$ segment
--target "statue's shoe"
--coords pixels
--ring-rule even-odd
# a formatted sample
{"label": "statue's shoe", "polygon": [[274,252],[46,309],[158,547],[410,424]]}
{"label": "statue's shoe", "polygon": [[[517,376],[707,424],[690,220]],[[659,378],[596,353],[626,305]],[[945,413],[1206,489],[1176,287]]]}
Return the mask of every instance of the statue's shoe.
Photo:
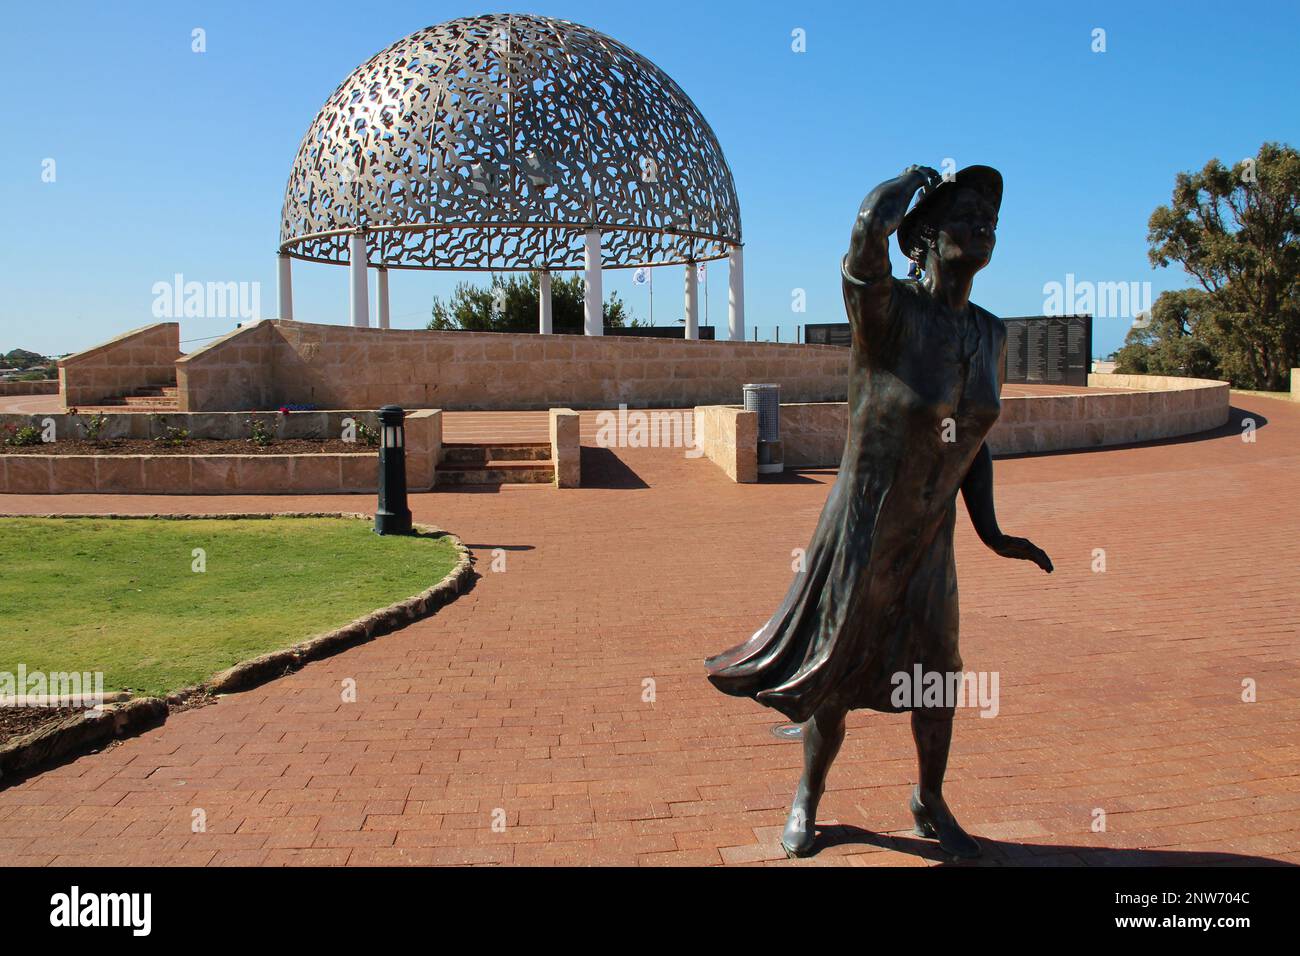
{"label": "statue's shoe", "polygon": [[797,808],[791,811],[780,842],[783,848],[789,857],[805,857],[810,855],[815,841],[815,825],[799,812]]}
{"label": "statue's shoe", "polygon": [[982,856],[982,850],[978,842],[961,828],[950,814],[938,815],[933,814],[920,802],[919,787],[914,789],[909,802],[909,808],[914,820],[914,835],[927,838],[938,838],[941,850],[961,859],[974,859]]}

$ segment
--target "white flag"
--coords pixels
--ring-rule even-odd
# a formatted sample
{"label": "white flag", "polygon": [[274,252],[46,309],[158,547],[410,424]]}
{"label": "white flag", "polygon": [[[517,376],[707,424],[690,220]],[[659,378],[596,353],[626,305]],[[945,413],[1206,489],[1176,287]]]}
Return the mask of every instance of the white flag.
{"label": "white flag", "polygon": [[644,267],[640,267],[634,272],[633,281],[633,285],[639,285],[646,284],[648,280],[648,269]]}
{"label": "white flag", "polygon": [[697,267],[697,277],[700,282],[706,281],[706,262],[700,262]]}

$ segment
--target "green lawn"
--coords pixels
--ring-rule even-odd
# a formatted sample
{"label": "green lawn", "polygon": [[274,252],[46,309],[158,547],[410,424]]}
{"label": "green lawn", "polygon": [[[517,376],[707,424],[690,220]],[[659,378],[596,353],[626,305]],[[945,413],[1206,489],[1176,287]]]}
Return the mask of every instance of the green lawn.
{"label": "green lawn", "polygon": [[[40,519],[0,519],[0,670],[15,674],[20,663],[30,672],[104,672],[104,690],[156,695],[196,684],[233,664],[296,642],[418,593],[440,581],[456,564],[457,552],[444,536],[376,536],[368,523],[356,519],[182,520]],[[193,571],[195,548],[206,551],[206,572]]]}

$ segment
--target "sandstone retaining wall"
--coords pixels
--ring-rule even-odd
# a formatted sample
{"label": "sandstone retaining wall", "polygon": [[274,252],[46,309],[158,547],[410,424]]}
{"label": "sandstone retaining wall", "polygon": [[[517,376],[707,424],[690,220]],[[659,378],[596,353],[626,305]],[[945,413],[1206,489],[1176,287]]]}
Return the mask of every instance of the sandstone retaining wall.
{"label": "sandstone retaining wall", "polygon": [[59,379],[54,379],[44,380],[14,381],[0,382],[0,397],[59,394]]}
{"label": "sandstone retaining wall", "polygon": [[[378,449],[359,445],[354,453],[295,454],[85,455],[0,454],[0,493],[28,494],[97,493],[122,494],[267,494],[376,492],[378,476]],[[433,489],[442,440],[441,411],[427,408],[407,415],[405,451],[408,488],[413,492]],[[335,411],[260,416],[275,424],[280,438],[340,437],[343,419],[350,418],[375,426],[377,418],[370,412]],[[192,436],[225,439],[246,437],[245,413],[166,416],[169,426],[190,428]],[[108,415],[103,438],[151,438],[149,416],[134,414]],[[11,420],[23,424],[55,418],[56,434],[82,438],[67,415],[0,415],[0,426]]]}
{"label": "sandstone retaining wall", "polygon": [[[294,402],[276,401],[273,380],[273,359],[276,334],[271,321],[263,321],[239,329],[187,355],[175,362],[179,409],[184,412],[225,411],[269,408]],[[347,408],[351,403],[334,403],[332,407]]]}
{"label": "sandstone retaining wall", "polygon": [[734,400],[748,381],[781,381],[785,397],[798,401],[828,401],[845,399],[849,351],[835,347],[764,343],[688,341],[622,337],[389,330],[269,320],[213,343],[177,363],[181,409],[191,411],[274,407],[281,404],[307,404],[325,407],[378,407],[384,404],[464,410],[505,410],[615,407],[621,403],[644,407],[688,407]]}
{"label": "sandstone retaining wall", "polygon": [[[750,483],[758,481],[757,465],[758,414],[738,406],[705,406],[695,408],[694,439],[704,457],[713,462],[735,482]],[[786,406],[782,405],[783,419]]]}
{"label": "sandstone retaining wall", "polygon": [[108,342],[59,361],[59,390],[65,408],[98,404],[133,392],[137,389],[170,384],[176,375],[177,360],[181,353],[179,347],[179,323],[169,322],[146,326],[124,334]]}
{"label": "sandstone retaining wall", "polygon": [[[1028,454],[1133,443],[1192,434],[1222,426],[1230,419],[1229,386],[1226,382],[1172,377],[1090,374],[1089,387],[1118,390],[1075,394],[1007,397],[1002,400],[1002,412],[987,440],[995,455]],[[847,403],[781,403],[781,434],[787,468],[838,466],[847,436],[848,421]],[[697,409],[697,427],[703,424],[706,455],[731,475],[733,470],[747,468],[750,458],[756,463],[757,441],[732,435],[732,419],[717,414],[713,409]],[[745,464],[732,464],[731,457],[743,453]],[[708,452],[711,443],[719,449],[716,457]]]}

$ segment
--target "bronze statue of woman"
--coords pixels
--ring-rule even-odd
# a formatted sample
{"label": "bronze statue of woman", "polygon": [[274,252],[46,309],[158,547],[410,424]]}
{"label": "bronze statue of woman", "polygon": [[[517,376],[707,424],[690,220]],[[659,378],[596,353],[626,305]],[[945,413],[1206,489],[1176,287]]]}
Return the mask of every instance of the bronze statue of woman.
{"label": "bronze statue of woman", "polygon": [[[942,788],[951,738],[954,700],[921,702],[919,689],[899,695],[915,674],[957,675],[963,671],[958,645],[958,597],[953,541],[958,489],[981,542],[1001,556],[1031,561],[1050,573],[1050,558],[1030,541],[1001,533],[994,511],[992,458],[984,439],[998,417],[1006,332],[999,318],[969,301],[974,275],[991,260],[1003,181],[995,169],[971,165],[946,181],[931,168],[914,166],[872,190],[861,205],[842,267],[843,295],[853,331],[848,397],[850,419],[842,462],[799,572],[777,612],[749,640],[707,661],[710,681],[729,695],[748,696],[803,724],[804,768],[781,842],[790,855],[806,856],[814,845],[816,812],[829,769],[843,741],[848,710],[910,711],[920,776],[909,803],[917,835],[939,839],[941,850],[958,857],[979,856],[979,844],[960,827],[944,800]],[[889,237],[897,231],[901,251],[925,270],[921,281],[900,281],[890,276]]]}

